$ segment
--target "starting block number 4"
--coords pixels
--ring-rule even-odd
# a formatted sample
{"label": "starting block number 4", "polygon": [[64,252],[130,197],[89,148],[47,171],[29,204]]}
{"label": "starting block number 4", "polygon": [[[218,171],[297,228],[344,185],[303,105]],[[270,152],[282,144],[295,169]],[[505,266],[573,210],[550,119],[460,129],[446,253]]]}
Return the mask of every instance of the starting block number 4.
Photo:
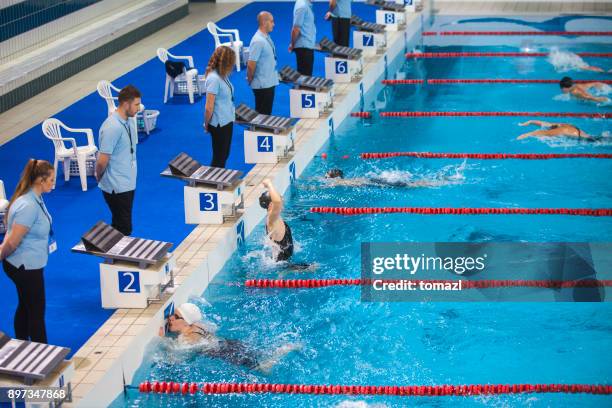
{"label": "starting block number 4", "polygon": [[303,109],[311,109],[315,107],[315,94],[302,94],[302,98],[301,100]]}
{"label": "starting block number 4", "polygon": [[135,271],[118,271],[119,293],[140,293],[139,272]]}
{"label": "starting block number 4", "polygon": [[218,211],[218,197],[217,193],[200,193],[199,197],[200,199],[200,211],[204,212],[207,211]]}
{"label": "starting block number 4", "polygon": [[362,46],[372,47],[374,44],[374,36],[372,35],[363,35],[362,38]]}
{"label": "starting block number 4", "polygon": [[348,65],[347,61],[336,61],[335,66],[335,70],[336,74],[347,74],[348,72]]}
{"label": "starting block number 4", "polygon": [[273,151],[274,149],[273,143],[272,136],[257,136],[257,146],[258,152],[263,152],[268,153]]}

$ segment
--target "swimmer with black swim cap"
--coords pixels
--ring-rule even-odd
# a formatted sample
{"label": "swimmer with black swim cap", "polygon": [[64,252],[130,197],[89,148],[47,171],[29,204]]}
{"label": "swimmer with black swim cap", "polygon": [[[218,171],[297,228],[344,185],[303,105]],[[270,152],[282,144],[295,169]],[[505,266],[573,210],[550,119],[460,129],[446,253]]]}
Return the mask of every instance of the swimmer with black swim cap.
{"label": "swimmer with black swim cap", "polygon": [[592,82],[581,84],[575,84],[571,78],[566,76],[561,79],[559,83],[561,89],[564,94],[570,94],[579,99],[590,101],[599,102],[607,102],[609,98],[602,96],[598,97],[591,94],[590,89],[593,88],[600,89],[604,89],[606,85],[601,82]]}
{"label": "swimmer with black swim cap", "polygon": [[456,181],[446,177],[440,179],[434,180],[423,179],[419,180],[389,180],[382,177],[363,178],[365,177],[357,178],[344,179],[344,175],[342,169],[335,168],[326,172],[325,177],[328,181],[328,186],[332,187],[336,186],[359,187],[365,186],[386,187],[402,187],[406,188],[429,187],[437,187],[452,184],[456,184]]}
{"label": "swimmer with black swim cap", "polygon": [[282,219],[281,214],[283,207],[283,202],[282,198],[275,189],[272,183],[269,179],[265,179],[262,184],[267,190],[259,198],[260,206],[267,211],[266,225],[266,232],[270,238],[276,245],[274,257],[276,261],[286,261],[293,255],[294,249],[292,234],[291,230],[288,224]]}

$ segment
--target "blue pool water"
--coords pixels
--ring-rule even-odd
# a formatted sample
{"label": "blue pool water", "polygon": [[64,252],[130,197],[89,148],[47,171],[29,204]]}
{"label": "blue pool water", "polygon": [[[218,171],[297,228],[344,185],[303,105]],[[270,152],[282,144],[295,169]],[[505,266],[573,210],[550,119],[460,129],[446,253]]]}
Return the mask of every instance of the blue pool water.
{"label": "blue pool water", "polygon": [[[287,355],[267,376],[184,350],[169,352],[155,340],[132,384],[149,379],[180,381],[362,384],[381,385],[488,383],[609,383],[612,379],[612,353],[608,353],[612,331],[612,309],[609,304],[533,303],[361,303],[359,289],[338,287],[312,290],[245,289],[245,278],[356,278],[360,276],[360,241],[611,241],[612,221],[609,217],[533,216],[453,216],[389,215],[350,217],[308,213],[310,206],[568,207],[575,208],[611,207],[612,201],[611,160],[584,159],[537,161],[428,160],[407,158],[365,161],[358,158],[358,153],[376,151],[492,152],[580,152],[611,153],[612,143],[579,143],[567,139],[548,144],[535,139],[515,140],[524,129],[516,125],[524,118],[437,118],[411,119],[377,118],[371,122],[354,119],[346,120],[322,150],[329,158],[315,158],[286,194],[285,220],[291,225],[297,244],[296,262],[317,263],[316,271],[291,272],[271,262],[269,252],[261,248],[265,240],[263,226],[259,226],[211,283],[201,298],[194,299],[222,337],[239,339],[265,355],[284,343],[301,343],[304,349]],[[114,406],[217,406],[221,407],[404,406],[460,407],[465,406],[601,407],[610,405],[610,397],[582,395],[524,395],[475,398],[422,398],[260,395],[176,396],[143,395],[130,391],[115,402]],[[553,99],[559,88],[545,85],[508,86],[440,85],[424,87],[408,86],[378,89],[366,98],[367,107],[381,110],[606,111],[611,108]],[[501,59],[481,60],[453,60],[408,61],[401,69],[410,78],[515,77],[518,61]],[[433,188],[333,187],[320,176],[333,167],[343,168],[346,178],[374,176],[408,180],[448,180],[449,184]],[[611,129],[605,120],[570,120],[590,134],[603,134]],[[536,60],[522,76],[539,78],[559,76],[547,69],[544,61]],[[478,51],[501,51],[501,48],[482,48]],[[589,50],[588,44],[576,48]]]}

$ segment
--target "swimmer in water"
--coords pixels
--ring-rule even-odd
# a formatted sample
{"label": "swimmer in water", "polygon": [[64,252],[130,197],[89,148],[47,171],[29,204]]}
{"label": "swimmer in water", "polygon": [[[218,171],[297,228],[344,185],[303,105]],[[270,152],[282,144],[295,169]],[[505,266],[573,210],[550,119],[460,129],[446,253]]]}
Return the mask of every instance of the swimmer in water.
{"label": "swimmer in water", "polygon": [[566,72],[575,69],[579,70],[597,72],[604,72],[603,68],[588,65],[581,57],[574,53],[561,51],[556,47],[551,49],[547,60],[553,65],[558,72]]}
{"label": "swimmer in water", "polygon": [[522,134],[516,138],[520,140],[530,137],[572,137],[585,140],[586,141],[596,141],[596,138],[584,132],[574,125],[565,123],[553,123],[537,120],[530,120],[519,124],[519,126],[527,126],[531,125],[540,126],[542,129]]}
{"label": "swimmer in water", "polygon": [[329,186],[334,186],[361,187],[365,186],[388,187],[418,188],[421,187],[438,187],[457,183],[449,177],[445,177],[440,179],[434,180],[421,179],[412,181],[408,180],[395,180],[391,181],[381,177],[376,177],[368,178],[364,177],[345,179],[342,170],[336,168],[328,171],[325,176],[329,181]]}
{"label": "swimmer in water", "polygon": [[[263,359],[261,354],[249,348],[242,342],[238,340],[225,339],[217,336],[203,325],[201,312],[195,304],[189,303],[184,303],[176,308],[175,313],[168,318],[168,332],[178,333],[178,342],[183,344],[196,345],[200,344],[208,346],[201,350],[202,354],[214,358],[222,359],[236,365],[241,366],[264,373],[269,373],[274,365],[279,362],[282,357],[292,351],[301,349],[300,345],[294,344],[287,344],[276,349],[269,358]],[[165,329],[161,327],[159,333],[161,337],[165,337]]]}
{"label": "swimmer in water", "polygon": [[603,96],[598,97],[593,95],[590,91],[591,88],[604,89],[606,85],[600,82],[592,82],[580,84],[574,84],[573,80],[569,77],[563,77],[560,82],[560,87],[563,93],[566,94],[568,93],[579,99],[590,101],[599,102],[604,102],[608,101],[608,98]]}

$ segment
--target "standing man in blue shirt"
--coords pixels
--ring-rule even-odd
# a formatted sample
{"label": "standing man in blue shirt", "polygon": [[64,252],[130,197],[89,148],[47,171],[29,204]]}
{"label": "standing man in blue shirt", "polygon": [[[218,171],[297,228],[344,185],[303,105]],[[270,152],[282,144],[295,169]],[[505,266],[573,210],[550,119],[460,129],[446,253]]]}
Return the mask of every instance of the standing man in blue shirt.
{"label": "standing man in blue shirt", "polygon": [[297,71],[306,76],[312,76],[314,60],[314,53],[316,34],[316,29],[314,21],[314,16],[312,8],[312,2],[309,0],[297,0],[294,7],[293,20],[293,27],[291,33],[291,41],[289,47],[289,52],[295,52],[297,63]]}
{"label": "standing man in blue shirt", "polygon": [[126,236],[132,234],[132,212],[134,196],[136,185],[137,171],[136,150],[138,139],[135,119],[131,120],[139,110],[141,102],[141,94],[134,86],[128,85],[119,92],[118,97],[119,108],[105,120],[99,131],[99,152],[96,167],[96,177],[100,188],[103,192],[104,198],[112,214],[112,226]]}
{"label": "standing man in blue shirt", "polygon": [[249,50],[249,59],[247,65],[247,80],[253,90],[255,98],[255,109],[259,114],[271,115],[275,92],[275,88],[279,83],[277,69],[276,70],[277,59],[275,46],[269,34],[273,31],[274,25],[274,20],[272,14],[266,11],[262,11],[257,15],[258,26],[258,30],[254,35],[250,43]]}
{"label": "standing man in blue shirt", "polygon": [[352,14],[351,7],[351,0],[329,0],[329,10],[324,17],[328,21],[331,17],[332,23],[332,27],[333,39],[336,44],[348,47],[349,45],[350,29],[350,19]]}

